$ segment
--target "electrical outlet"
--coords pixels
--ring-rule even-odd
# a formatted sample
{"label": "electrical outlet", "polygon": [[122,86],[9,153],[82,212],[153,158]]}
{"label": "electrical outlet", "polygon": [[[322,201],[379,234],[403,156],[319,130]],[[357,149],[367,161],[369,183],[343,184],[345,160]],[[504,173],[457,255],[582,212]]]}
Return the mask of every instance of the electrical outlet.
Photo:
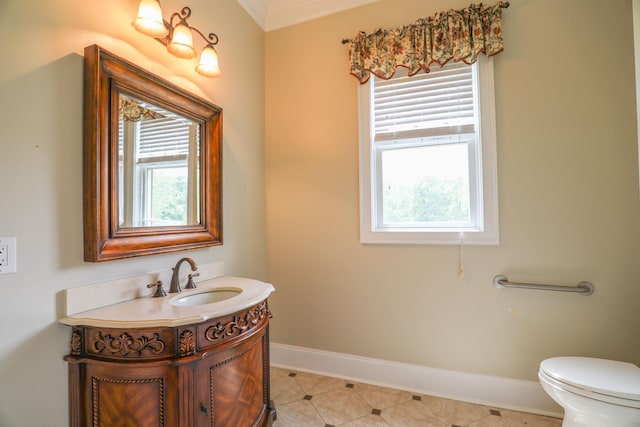
{"label": "electrical outlet", "polygon": [[0,274],[15,273],[16,271],[16,237],[0,237]]}
{"label": "electrical outlet", "polygon": [[8,251],[8,245],[0,245],[0,267],[7,267],[8,265],[8,255],[7,257]]}

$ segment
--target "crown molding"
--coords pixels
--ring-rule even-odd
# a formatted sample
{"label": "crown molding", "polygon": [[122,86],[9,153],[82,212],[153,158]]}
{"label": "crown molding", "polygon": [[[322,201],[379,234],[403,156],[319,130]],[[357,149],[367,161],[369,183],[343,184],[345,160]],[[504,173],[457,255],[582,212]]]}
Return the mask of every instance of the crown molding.
{"label": "crown molding", "polygon": [[237,0],[238,2],[260,26],[267,32],[326,16],[366,4],[375,2],[380,0]]}
{"label": "crown molding", "polygon": [[269,0],[237,0],[238,2],[247,12],[262,29],[266,31],[266,23],[267,15],[269,4]]}

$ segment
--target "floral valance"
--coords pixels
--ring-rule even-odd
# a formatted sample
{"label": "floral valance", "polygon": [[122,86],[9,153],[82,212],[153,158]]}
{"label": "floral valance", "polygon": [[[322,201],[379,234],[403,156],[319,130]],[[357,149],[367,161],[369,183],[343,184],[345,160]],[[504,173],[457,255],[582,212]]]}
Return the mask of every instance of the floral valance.
{"label": "floral valance", "polygon": [[508,7],[510,3],[501,1],[495,5],[472,4],[467,8],[436,13],[434,16],[423,18],[410,25],[395,29],[387,30],[381,29],[371,34],[360,32],[355,39],[342,41],[350,44],[351,73],[363,84],[369,79],[371,73],[382,79],[388,79],[393,76],[398,66],[407,67],[411,76],[421,71],[428,72],[433,63],[443,65],[451,59],[471,64],[477,61],[479,54],[484,53],[489,57],[503,51],[503,42],[501,25],[502,9]]}

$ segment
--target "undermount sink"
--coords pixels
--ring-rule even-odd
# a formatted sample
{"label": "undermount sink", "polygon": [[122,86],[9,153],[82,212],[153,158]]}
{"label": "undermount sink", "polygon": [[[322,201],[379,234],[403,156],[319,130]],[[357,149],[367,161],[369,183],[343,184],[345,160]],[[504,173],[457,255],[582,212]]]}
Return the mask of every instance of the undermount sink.
{"label": "undermount sink", "polygon": [[170,301],[170,304],[176,306],[195,306],[214,303],[226,300],[236,296],[242,293],[242,289],[234,288],[222,288],[220,289],[214,289],[203,292],[187,295],[175,298]]}

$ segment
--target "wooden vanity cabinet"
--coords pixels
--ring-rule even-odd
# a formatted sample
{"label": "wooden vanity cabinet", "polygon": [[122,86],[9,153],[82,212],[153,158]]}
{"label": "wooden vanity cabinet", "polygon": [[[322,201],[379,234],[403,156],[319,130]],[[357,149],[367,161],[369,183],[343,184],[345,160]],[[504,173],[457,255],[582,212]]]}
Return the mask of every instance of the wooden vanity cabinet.
{"label": "wooden vanity cabinet", "polygon": [[147,427],[218,427],[271,426],[276,417],[274,405],[270,400],[268,321],[270,317],[267,301],[263,302],[248,309],[197,324],[172,327],[134,328],[106,328],[91,326],[73,326],[70,352],[65,358],[69,365],[70,427],[115,427],[124,426]]}

